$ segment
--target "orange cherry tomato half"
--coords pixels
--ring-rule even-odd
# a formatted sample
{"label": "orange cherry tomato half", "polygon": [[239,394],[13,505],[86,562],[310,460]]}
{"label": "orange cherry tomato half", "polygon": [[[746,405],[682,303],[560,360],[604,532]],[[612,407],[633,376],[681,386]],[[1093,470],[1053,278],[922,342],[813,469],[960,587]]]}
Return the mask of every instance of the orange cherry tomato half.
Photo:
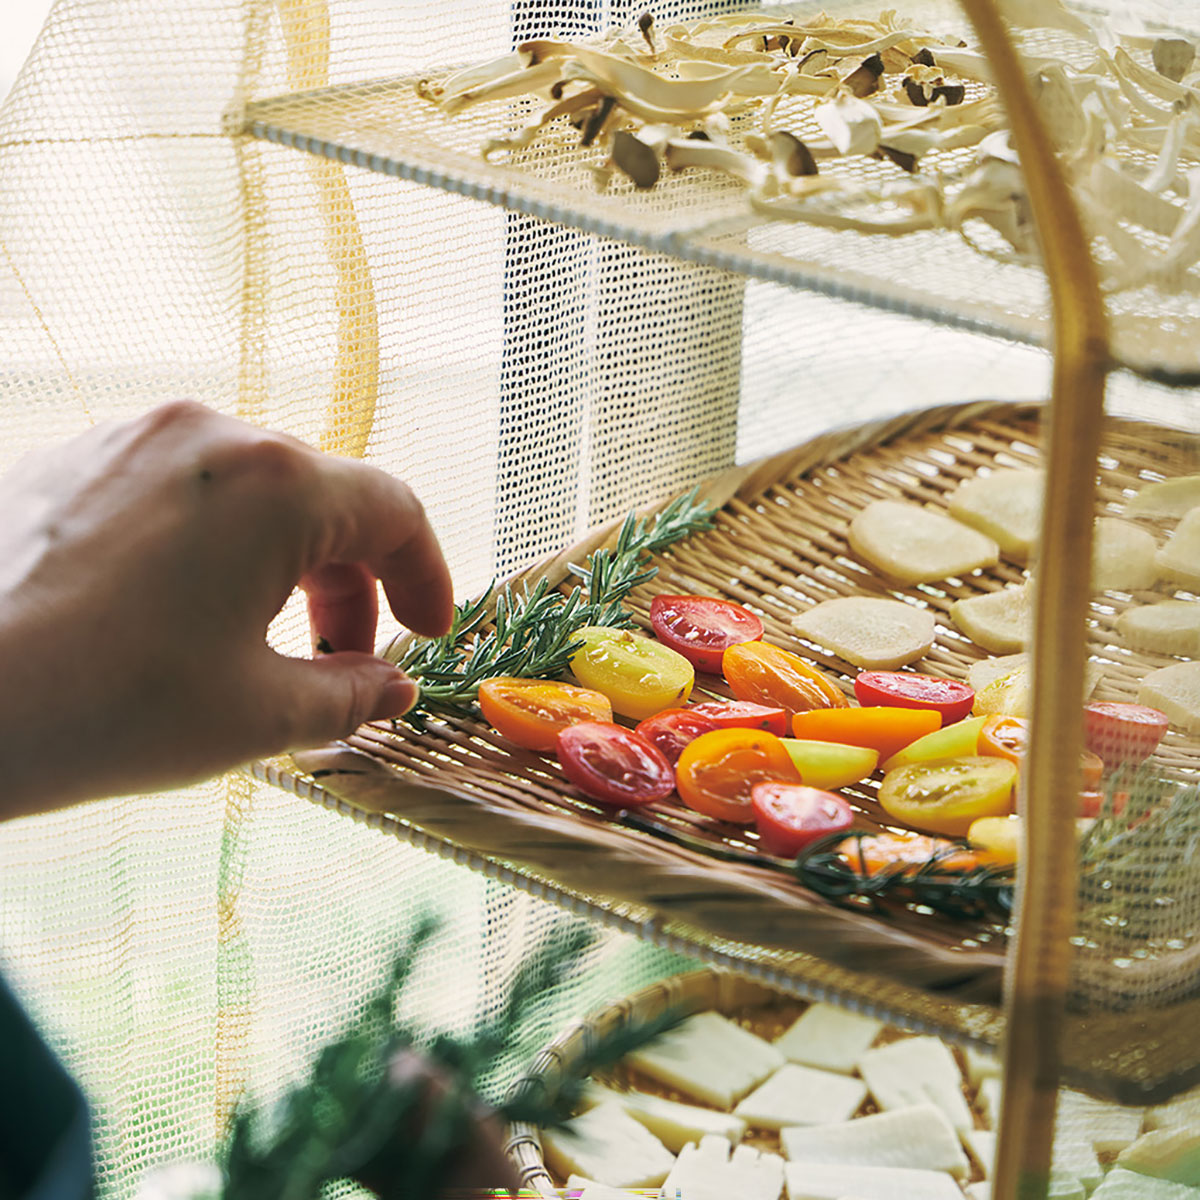
{"label": "orange cherry tomato half", "polygon": [[1094,702],[1085,707],[1085,745],[1109,766],[1142,762],[1156,749],[1170,726],[1166,714],[1151,707],[1131,703],[1109,702]]}
{"label": "orange cherry tomato half", "polygon": [[853,812],[849,804],[837,794],[800,784],[771,781],[754,784],[751,790],[751,801],[755,823],[764,850],[770,854],[783,857],[794,857],[810,844],[826,836],[849,829],[853,822]]}
{"label": "orange cherry tomato half", "polygon": [[557,757],[568,780],[590,797],[604,804],[622,808],[634,807],[665,798],[674,789],[674,773],[659,749],[632,730],[612,723],[600,722],[582,722],[563,729],[558,736],[556,751]]}
{"label": "orange cherry tomato half", "polygon": [[684,748],[703,733],[711,732],[718,727],[715,721],[691,709],[673,708],[664,710],[640,722],[634,731],[657,746],[669,763],[676,764]]}
{"label": "orange cherry tomato half", "polygon": [[724,676],[735,696],[740,699],[784,709],[789,714],[817,709],[841,708],[849,706],[847,698],[829,677],[794,654],[764,642],[759,641],[731,646],[724,651],[722,666]]}
{"label": "orange cherry tomato half", "polygon": [[503,737],[522,747],[537,751],[554,751],[560,730],[581,721],[612,721],[612,706],[602,693],[563,682],[507,677],[494,677],[480,683],[478,698],[484,717]]}
{"label": "orange cherry tomato half", "polygon": [[660,595],[652,599],[649,613],[654,632],[659,640],[688,659],[697,670],[720,674],[723,652],[728,646],[761,639],[763,631],[762,622],[754,613],[740,605],[713,597],[690,595]]}
{"label": "orange cherry tomato half", "polygon": [[859,704],[863,706],[884,706],[933,710],[940,715],[942,726],[959,721],[970,714],[974,703],[975,691],[964,683],[946,678],[909,672],[893,671],[862,671],[855,679],[854,688]]}
{"label": "orange cherry tomato half", "polygon": [[[985,720],[979,731],[977,749],[978,754],[1004,758],[1020,766],[1026,752],[1030,728],[1030,720],[1020,717],[995,714]],[[1094,791],[1099,785],[1103,772],[1104,765],[1100,757],[1088,750],[1082,750],[1080,760],[1082,786],[1085,791]]]}
{"label": "orange cherry tomato half", "polygon": [[756,783],[770,781],[800,782],[800,776],[781,740],[773,734],[760,730],[729,728],[703,734],[684,748],[676,767],[676,787],[684,803],[696,811],[721,820],[739,824],[753,824],[752,789]]}
{"label": "orange cherry tomato half", "polygon": [[763,729],[784,738],[788,731],[787,713],[781,707],[772,707],[747,701],[707,701],[690,706],[687,711],[713,721],[718,728],[742,728]]}
{"label": "orange cherry tomato half", "polygon": [[791,720],[795,738],[836,742],[875,749],[881,761],[886,761],[907,745],[941,727],[941,719],[938,713],[927,709],[883,707],[820,709],[795,714]]}
{"label": "orange cherry tomato half", "polygon": [[915,870],[924,866],[936,857],[936,869],[954,873],[968,873],[981,867],[981,859],[977,853],[950,840],[915,834],[896,833],[847,838],[837,845],[837,853],[850,869],[861,875],[872,876],[887,872],[905,873],[908,868]]}

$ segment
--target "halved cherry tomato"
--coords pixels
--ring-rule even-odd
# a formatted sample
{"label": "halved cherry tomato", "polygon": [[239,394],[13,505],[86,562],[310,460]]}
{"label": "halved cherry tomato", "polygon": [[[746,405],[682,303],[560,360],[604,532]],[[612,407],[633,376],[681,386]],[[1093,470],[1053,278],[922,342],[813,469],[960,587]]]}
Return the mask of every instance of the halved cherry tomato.
{"label": "halved cherry tomato", "polygon": [[1018,772],[1016,765],[1008,760],[994,757],[973,756],[900,767],[888,772],[880,785],[878,799],[885,812],[899,821],[919,830],[951,836],[965,836],[972,822],[980,817],[1005,815],[1012,810],[1013,794]]}
{"label": "halved cherry tomato", "polygon": [[650,609],[651,623],[659,640],[688,659],[697,670],[720,674],[723,652],[728,646],[761,639],[763,631],[762,622],[754,613],[740,605],[713,597],[693,595],[659,595],[652,599]]}
{"label": "halved cherry tomato", "polygon": [[788,732],[787,713],[781,708],[741,700],[703,702],[690,706],[688,711],[714,721],[718,728],[743,728],[764,729],[782,737]]}
{"label": "halved cherry tomato", "polygon": [[683,749],[698,736],[718,728],[716,722],[692,709],[670,708],[658,713],[640,722],[636,727],[636,732],[657,746],[669,763],[676,764]]}
{"label": "halved cherry tomato", "polygon": [[836,789],[864,779],[873,772],[878,763],[878,753],[869,747],[804,739],[782,738],[783,743],[805,783],[819,789]]}
{"label": "halved cherry tomato", "polygon": [[573,673],[585,687],[591,688],[608,696],[615,712],[639,721],[669,707],[678,706],[688,699],[694,680],[694,670],[688,661],[674,651],[648,637],[625,630],[595,626],[582,628],[572,633],[572,639],[581,641],[583,646],[571,656],[570,666]]}
{"label": "halved cherry tomato", "polygon": [[973,755],[979,752],[977,748],[979,730],[989,718],[980,716],[967,718],[936,730],[912,742],[883,763],[884,771],[910,763]]}
{"label": "halved cherry tomato", "polygon": [[665,798],[674,789],[674,772],[658,748],[627,728],[612,723],[598,722],[583,722],[566,727],[559,733],[556,748],[557,757],[568,780],[592,798],[602,803],[619,807],[634,807]]}
{"label": "halved cherry tomato", "polygon": [[977,849],[987,864],[996,866],[1015,865],[1018,860],[1023,818],[1014,814],[1005,816],[981,817],[972,823],[968,832],[968,839],[972,846]]}
{"label": "halved cherry tomato", "polygon": [[881,759],[887,759],[915,740],[940,728],[941,717],[935,712],[925,709],[871,707],[816,710],[795,714],[791,722],[796,738],[839,742],[876,749]]}
{"label": "halved cherry tomato", "polygon": [[800,782],[800,776],[780,739],[767,731],[730,727],[703,734],[684,748],[676,768],[676,787],[685,804],[697,811],[721,820],[749,825],[754,819],[751,803],[753,784],[767,781]]}
{"label": "halved cherry tomato", "polygon": [[480,683],[478,700],[485,719],[504,737],[522,747],[537,751],[555,750],[558,732],[570,725],[582,721],[612,721],[612,707],[606,696],[598,692],[561,682],[509,677],[494,677]]}
{"label": "halved cherry tomato", "polygon": [[[979,732],[977,752],[982,755],[1004,758],[1020,766],[1026,753],[1031,723],[1025,718],[995,714],[986,718]],[[1082,750],[1080,758],[1081,781],[1084,791],[1096,790],[1102,776],[1104,764],[1098,756],[1087,750]]]}
{"label": "halved cherry tomato", "polygon": [[770,854],[785,857],[794,857],[813,842],[821,838],[850,828],[853,822],[853,810],[843,798],[832,793],[800,784],[770,781],[755,784],[751,791],[754,820],[764,850]]}
{"label": "halved cherry tomato", "polygon": [[1167,715],[1151,707],[1130,703],[1108,702],[1094,702],[1085,707],[1085,741],[1088,748],[1095,753],[1110,767],[1124,763],[1141,763],[1157,748],[1169,726]]}
{"label": "halved cherry tomato", "polygon": [[[1105,805],[1105,793],[1098,789],[1089,789],[1080,792],[1078,813],[1079,817],[1091,819],[1099,816]],[[1111,806],[1112,815],[1118,816],[1123,813],[1130,798],[1129,791],[1117,790],[1112,793]]]}
{"label": "halved cherry tomato", "polygon": [[722,671],[731,689],[739,699],[782,708],[790,714],[815,709],[848,707],[848,699],[829,677],[794,654],[760,641],[729,646],[723,654]]}
{"label": "halved cherry tomato", "polygon": [[969,715],[973,706],[975,693],[967,684],[946,678],[903,671],[862,671],[855,679],[854,688],[859,704],[863,706],[882,706],[929,709],[940,714],[942,726],[954,723]]}
{"label": "halved cherry tomato", "polygon": [[838,844],[837,852],[842,861],[859,875],[871,876],[887,872],[905,873],[905,868],[919,869],[936,856],[936,869],[956,873],[969,873],[982,865],[978,854],[949,840],[916,834],[889,833],[847,839]]}

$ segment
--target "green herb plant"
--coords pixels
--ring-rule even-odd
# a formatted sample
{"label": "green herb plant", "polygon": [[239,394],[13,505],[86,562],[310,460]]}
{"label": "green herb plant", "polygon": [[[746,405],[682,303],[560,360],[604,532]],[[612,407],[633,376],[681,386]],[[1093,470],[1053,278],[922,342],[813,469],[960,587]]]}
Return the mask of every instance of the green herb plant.
{"label": "green herb plant", "polygon": [[569,564],[569,569],[581,582],[566,593],[551,588],[545,579],[524,590],[494,584],[478,599],[456,607],[452,627],[442,638],[416,640],[397,664],[421,684],[421,701],[404,719],[419,722],[430,710],[469,715],[482,680],[499,675],[550,679],[566,671],[571,654],[581,646],[574,633],[585,626],[630,627],[634,621],[622,604],[631,590],[654,577],[658,569],[647,564],[652,554],[695,532],[713,527],[713,509],[696,501],[696,489],[674,500],[650,520],[628,515],[612,548],[596,550],[583,565]]}

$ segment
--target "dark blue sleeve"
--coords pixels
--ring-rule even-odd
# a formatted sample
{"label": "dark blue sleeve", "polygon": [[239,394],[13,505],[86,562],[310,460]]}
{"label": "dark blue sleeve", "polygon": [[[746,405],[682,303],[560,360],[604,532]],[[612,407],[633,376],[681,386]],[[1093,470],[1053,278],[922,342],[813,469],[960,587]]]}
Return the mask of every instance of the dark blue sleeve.
{"label": "dark blue sleeve", "polygon": [[93,1194],[89,1112],[81,1092],[41,1038],[1,977],[0,980],[0,1197],[15,1200],[88,1200]]}

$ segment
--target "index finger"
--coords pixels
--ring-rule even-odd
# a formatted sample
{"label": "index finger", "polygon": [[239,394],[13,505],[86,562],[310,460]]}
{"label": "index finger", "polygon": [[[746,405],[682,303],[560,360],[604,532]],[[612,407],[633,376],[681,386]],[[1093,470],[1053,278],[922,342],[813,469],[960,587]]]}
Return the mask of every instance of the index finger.
{"label": "index finger", "polygon": [[323,487],[315,489],[311,499],[318,507],[318,528],[322,531],[311,550],[305,573],[330,563],[363,562],[382,583],[393,615],[406,627],[424,636],[439,636],[449,629],[453,615],[453,589],[449,570],[421,502],[405,483],[369,465],[335,458],[326,462]]}

